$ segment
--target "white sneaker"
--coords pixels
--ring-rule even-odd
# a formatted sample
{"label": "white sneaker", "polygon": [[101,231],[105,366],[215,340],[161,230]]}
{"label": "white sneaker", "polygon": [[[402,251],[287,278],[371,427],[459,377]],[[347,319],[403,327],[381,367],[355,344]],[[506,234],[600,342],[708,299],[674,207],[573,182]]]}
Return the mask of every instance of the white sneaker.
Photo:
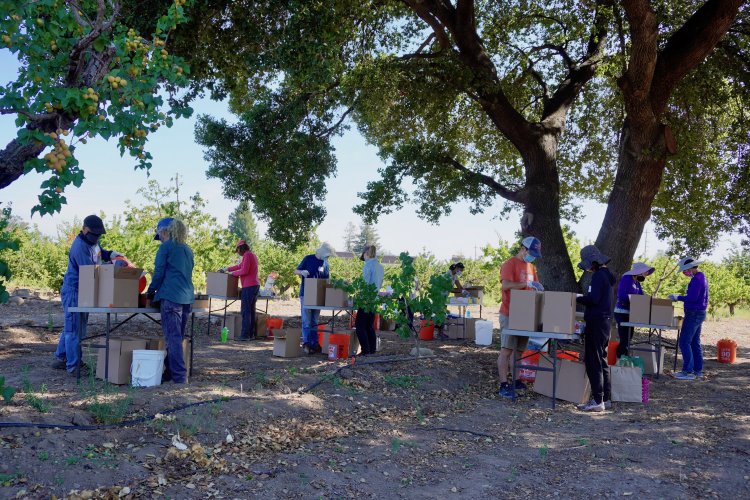
{"label": "white sneaker", "polygon": [[578,409],[582,411],[591,412],[601,412],[605,411],[605,402],[597,403],[592,398],[587,404],[578,405]]}
{"label": "white sneaker", "polygon": [[604,404],[605,409],[610,410],[612,406],[612,402],[611,400],[607,400],[603,402]]}
{"label": "white sneaker", "polygon": [[693,373],[685,372],[681,371],[673,374],[674,378],[680,380],[687,380],[691,381],[696,379],[695,375]]}

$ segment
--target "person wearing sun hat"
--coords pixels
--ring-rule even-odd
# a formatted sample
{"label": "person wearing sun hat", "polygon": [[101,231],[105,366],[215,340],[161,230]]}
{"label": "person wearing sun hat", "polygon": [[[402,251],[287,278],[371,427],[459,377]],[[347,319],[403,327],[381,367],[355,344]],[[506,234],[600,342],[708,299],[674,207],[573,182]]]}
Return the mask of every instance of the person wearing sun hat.
{"label": "person wearing sun hat", "polygon": [[669,296],[670,300],[683,302],[685,315],[679,337],[679,346],[682,353],[683,363],[682,371],[674,374],[675,378],[681,380],[703,379],[703,357],[700,337],[702,328],[702,324],[705,320],[709,297],[709,285],[706,277],[697,267],[703,262],[688,256],[681,259],[678,264],[680,273],[691,278],[685,295],[679,295],[673,294]]}
{"label": "person wearing sun hat", "polygon": [[[101,248],[99,244],[100,237],[106,233],[102,219],[95,215],[90,215],[84,218],[82,229],[71,245],[68,257],[68,264],[61,290],[61,300],[64,312],[64,324],[55,353],[55,360],[51,366],[55,369],[64,369],[73,374],[81,358],[78,320],[82,318],[82,335],[85,336],[88,314],[68,313],[69,308],[78,306],[79,267],[83,265],[96,265],[109,262],[118,257],[125,257],[116,251],[108,251]],[[82,369],[86,370],[86,365],[82,365]]]}
{"label": "person wearing sun hat", "polygon": [[642,262],[636,262],[630,270],[624,273],[619,283],[617,291],[617,299],[614,311],[614,318],[618,325],[618,329],[619,343],[616,350],[617,358],[628,355],[629,351],[629,345],[633,335],[633,327],[622,326],[622,323],[629,322],[630,304],[630,295],[643,295],[642,283],[646,277],[652,274],[655,269]]}
{"label": "person wearing sun hat", "polygon": [[593,273],[587,295],[577,297],[577,302],[585,305],[584,318],[585,322],[584,335],[585,348],[584,353],[584,362],[586,371],[591,387],[591,402],[578,406],[580,410],[592,412],[602,412],[611,405],[611,388],[606,350],[609,341],[612,312],[613,285],[616,281],[614,275],[608,270],[607,265],[611,259],[599,251],[595,245],[588,245],[580,250],[581,262],[577,265],[582,270]]}
{"label": "person wearing sun hat", "polygon": [[257,256],[253,253],[245,240],[239,240],[236,245],[236,253],[241,256],[241,262],[237,265],[218,270],[221,272],[226,272],[240,278],[242,288],[241,291],[241,310],[242,324],[240,337],[236,340],[244,341],[251,340],[256,338],[256,305],[257,297],[260,286],[258,275],[258,269],[259,265]]}

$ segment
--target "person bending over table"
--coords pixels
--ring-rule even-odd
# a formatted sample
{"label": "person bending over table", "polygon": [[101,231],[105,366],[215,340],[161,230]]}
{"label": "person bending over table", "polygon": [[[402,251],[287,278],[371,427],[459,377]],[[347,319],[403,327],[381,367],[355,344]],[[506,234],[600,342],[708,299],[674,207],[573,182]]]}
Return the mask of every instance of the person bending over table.
{"label": "person bending over table", "polygon": [[[73,375],[80,359],[79,318],[82,322],[82,337],[85,337],[88,315],[68,312],[69,308],[78,306],[79,267],[83,265],[95,265],[109,262],[118,257],[124,257],[119,252],[103,250],[99,245],[100,236],[106,233],[102,219],[95,215],[90,215],[84,218],[82,229],[73,242],[69,252],[67,269],[63,279],[63,284],[61,290],[61,300],[64,312],[64,324],[55,353],[55,360],[51,367],[55,369],[65,369]],[[89,367],[82,365],[82,371],[86,371]]]}
{"label": "person bending over table", "polygon": [[614,318],[618,325],[618,329],[619,343],[616,350],[617,359],[623,356],[629,354],[629,345],[633,335],[633,327],[622,326],[622,323],[629,321],[630,305],[630,295],[643,295],[643,290],[641,284],[647,276],[651,275],[655,269],[641,262],[636,262],[631,270],[624,273],[619,283],[617,291],[617,300],[614,311]]}
{"label": "person bending over table", "polygon": [[187,229],[181,220],[166,217],[158,222],[154,239],[159,240],[161,244],[156,254],[153,277],[146,294],[152,302],[158,302],[161,316],[161,324],[167,351],[167,369],[163,381],[171,380],[176,384],[183,384],[187,382],[187,369],[184,362],[182,344],[188,319],[194,300],[194,289],[192,278],[194,259],[192,251],[186,243]]}
{"label": "person bending over table", "polygon": [[[501,268],[502,298],[500,312],[501,342],[501,349],[497,362],[500,385],[499,396],[512,399],[514,392],[508,381],[516,358],[524,352],[528,343],[528,337],[519,337],[504,334],[504,330],[508,329],[511,289],[544,291],[544,287],[539,283],[536,268],[532,263],[541,256],[541,241],[534,237],[527,237],[522,241],[517,254],[504,263]],[[516,390],[527,388],[521,381],[515,381],[511,378]]]}
{"label": "person bending over table", "polygon": [[[358,308],[356,315],[355,330],[361,346],[361,355],[365,356],[375,354],[377,338],[374,325],[375,316],[376,312],[366,312],[363,308]],[[363,267],[363,278],[366,283],[375,285],[377,291],[382,287],[384,276],[384,268],[378,261],[376,257],[376,249],[375,245],[370,245],[365,247],[360,257],[365,263]]]}
{"label": "person bending over table", "polygon": [[236,245],[236,253],[241,256],[241,260],[240,264],[220,269],[219,272],[227,273],[239,277],[242,285],[241,292],[241,314],[242,320],[241,335],[235,340],[244,341],[252,340],[256,338],[256,303],[259,289],[258,266],[258,260],[256,255],[251,251],[249,246],[245,240],[239,240]]}
{"label": "person bending over table", "polygon": [[611,259],[602,253],[593,245],[589,245],[580,250],[581,261],[577,266],[586,272],[593,272],[588,293],[577,298],[577,302],[585,305],[584,318],[585,322],[584,337],[585,346],[584,351],[584,361],[587,375],[590,381],[592,398],[589,402],[578,406],[580,410],[591,412],[601,412],[611,406],[611,388],[606,349],[609,341],[612,312],[612,289],[616,281],[614,275],[608,270],[607,265]]}
{"label": "person bending over table", "polygon": [[315,254],[305,256],[294,272],[302,278],[299,295],[300,295],[302,330],[303,340],[303,351],[308,354],[320,353],[323,350],[318,341],[317,323],[319,318],[320,312],[319,310],[304,309],[305,278],[312,278],[329,279],[329,269],[328,258],[335,253],[333,247],[328,243],[324,243],[316,250]]}
{"label": "person bending over table", "polygon": [[685,295],[670,294],[669,298],[674,301],[680,301],[684,303],[685,315],[679,337],[679,345],[683,360],[683,367],[681,372],[675,373],[674,377],[680,380],[688,380],[703,379],[703,357],[700,337],[703,323],[705,319],[709,296],[709,288],[707,279],[703,272],[698,271],[698,267],[702,262],[690,257],[684,257],[679,262],[679,271],[691,279]]}

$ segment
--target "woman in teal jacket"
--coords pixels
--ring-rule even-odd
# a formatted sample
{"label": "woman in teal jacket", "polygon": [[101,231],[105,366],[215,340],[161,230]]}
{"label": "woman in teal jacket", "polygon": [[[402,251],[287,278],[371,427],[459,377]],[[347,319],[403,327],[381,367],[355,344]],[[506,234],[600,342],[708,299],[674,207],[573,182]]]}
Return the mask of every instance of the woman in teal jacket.
{"label": "woman in teal jacket", "polygon": [[180,220],[171,218],[160,219],[157,225],[155,239],[162,241],[155,258],[154,274],[147,293],[151,300],[159,303],[162,327],[167,349],[167,366],[169,371],[166,378],[178,384],[187,382],[187,372],[183,357],[182,344],[188,319],[194,299],[194,289],[192,281],[192,273],[194,265],[193,253],[186,243],[187,229]]}

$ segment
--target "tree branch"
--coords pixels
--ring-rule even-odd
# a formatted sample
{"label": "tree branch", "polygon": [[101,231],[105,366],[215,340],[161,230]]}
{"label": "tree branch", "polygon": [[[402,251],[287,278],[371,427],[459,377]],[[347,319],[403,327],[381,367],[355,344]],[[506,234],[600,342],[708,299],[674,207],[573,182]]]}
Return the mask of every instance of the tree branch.
{"label": "tree branch", "polygon": [[625,101],[629,115],[634,109],[633,105],[646,99],[652,84],[657,56],[658,30],[658,22],[648,0],[622,0],[622,4],[630,26],[631,40],[630,58],[627,71],[618,79],[618,83],[623,93],[626,97]]}
{"label": "tree branch", "polygon": [[424,5],[420,0],[402,0],[405,5],[406,5],[431,27],[442,48],[446,49],[450,48],[452,44],[444,26],[441,23]]}
{"label": "tree branch", "polygon": [[350,113],[354,111],[354,106],[351,106],[345,111],[337,122],[333,125],[320,134],[316,134],[316,137],[320,138],[328,136],[336,130],[343,122]]}
{"label": "tree branch", "polygon": [[452,157],[447,156],[443,158],[450,166],[464,174],[469,179],[485,185],[489,187],[499,195],[507,200],[518,203],[524,203],[527,195],[525,188],[515,191],[511,190],[499,183],[489,176],[469,169]]}
{"label": "tree branch", "polygon": [[564,61],[567,67],[571,69],[575,64],[565,48],[559,45],[548,43],[538,46],[532,47],[527,54],[531,54],[545,50],[550,50],[558,54]]}
{"label": "tree branch", "polygon": [[78,40],[71,50],[66,81],[69,86],[74,86],[78,83],[77,79],[82,55],[101,34],[110,30],[119,15],[120,7],[119,3],[112,4],[112,13],[109,19],[105,23],[104,18],[104,4],[103,0],[98,0],[97,13],[97,18],[95,24],[87,35]]}

